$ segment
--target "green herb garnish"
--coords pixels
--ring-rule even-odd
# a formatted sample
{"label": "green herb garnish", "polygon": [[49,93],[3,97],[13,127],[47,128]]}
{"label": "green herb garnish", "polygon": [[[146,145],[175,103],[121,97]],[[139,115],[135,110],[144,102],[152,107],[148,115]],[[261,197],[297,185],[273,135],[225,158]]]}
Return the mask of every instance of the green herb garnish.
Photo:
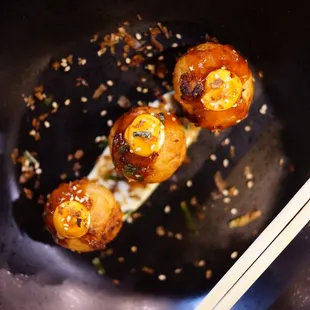
{"label": "green herb garnish", "polygon": [[186,201],[182,201],[180,205],[182,211],[183,211],[185,218],[187,226],[190,231],[196,235],[198,235],[198,231],[196,226],[195,221],[191,212],[189,209],[188,205],[187,205]]}
{"label": "green herb garnish", "polygon": [[101,149],[104,149],[106,146],[107,148],[108,142],[109,141],[105,140],[103,141],[102,141],[98,143],[98,147]]}
{"label": "green herb garnish", "polygon": [[116,175],[108,175],[103,179],[108,180],[118,181],[123,179],[122,178]]}
{"label": "green herb garnish", "polygon": [[38,161],[29,151],[25,150],[27,151],[24,151],[24,157],[26,157],[31,163],[35,165],[40,163]]}
{"label": "green herb garnish", "polygon": [[101,262],[99,258],[97,257],[93,259],[92,262],[93,266],[96,268],[97,272],[99,275],[103,275],[105,272],[105,271]]}
{"label": "green herb garnish", "polygon": [[44,104],[47,106],[49,106],[53,100],[53,96],[49,95],[47,95],[44,101]]}
{"label": "green herb garnish", "polygon": [[164,112],[163,114],[161,111],[158,115],[161,122],[164,124],[165,118]]}
{"label": "green herb garnish", "polygon": [[139,137],[146,138],[150,138],[152,137],[152,133],[148,131],[136,131],[134,132],[133,133],[133,137]]}
{"label": "green herb garnish", "polygon": [[139,168],[129,163],[128,163],[124,165],[123,170],[124,174],[130,177],[136,174],[139,169]]}
{"label": "green herb garnish", "polygon": [[130,149],[128,144],[124,144],[120,146],[118,150],[118,153],[121,155],[126,152],[130,150],[128,149]]}

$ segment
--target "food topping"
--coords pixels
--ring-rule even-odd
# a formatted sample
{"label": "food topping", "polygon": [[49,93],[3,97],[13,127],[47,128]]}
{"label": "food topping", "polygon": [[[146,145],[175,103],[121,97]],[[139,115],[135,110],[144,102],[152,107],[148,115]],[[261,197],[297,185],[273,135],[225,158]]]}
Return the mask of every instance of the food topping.
{"label": "food topping", "polygon": [[91,219],[90,213],[86,207],[82,203],[75,201],[65,201],[58,206],[55,210],[53,217],[53,222],[58,233],[60,237],[73,238],[77,238],[81,237],[86,234],[89,228]]}
{"label": "food topping", "polygon": [[134,119],[132,123],[128,126],[125,132],[124,137],[130,148],[130,152],[140,156],[147,157],[154,153],[159,151],[163,144],[165,137],[164,126],[160,119],[150,114],[141,114]]}
{"label": "food topping", "polygon": [[201,100],[205,107],[211,110],[215,111],[219,111],[226,110],[234,106],[241,95],[242,91],[242,83],[239,77],[235,74],[225,69],[218,69],[210,72],[207,76],[205,84],[205,92],[202,96]]}

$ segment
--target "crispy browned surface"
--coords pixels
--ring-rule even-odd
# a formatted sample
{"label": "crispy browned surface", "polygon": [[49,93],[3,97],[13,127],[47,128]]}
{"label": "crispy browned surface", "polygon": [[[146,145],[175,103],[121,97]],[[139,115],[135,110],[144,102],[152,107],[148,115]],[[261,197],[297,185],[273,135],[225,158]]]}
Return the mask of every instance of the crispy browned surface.
{"label": "crispy browned surface", "polygon": [[[116,201],[112,193],[105,187],[87,179],[83,179],[68,183],[64,183],[52,192],[48,201],[45,207],[44,215],[43,215],[47,228],[53,236],[56,242],[62,246],[74,251],[83,252],[88,252],[103,249],[107,243],[114,239],[120,230],[122,225],[122,213],[119,205]],[[83,205],[89,210],[91,218],[90,227],[86,235],[85,235],[80,238],[66,238],[62,239],[58,237],[53,221],[53,215],[55,210],[60,203],[64,201],[70,201],[71,196],[75,200],[79,202],[83,201]],[[76,193],[81,190],[83,191],[78,194]],[[89,199],[85,199],[88,195]],[[78,196],[78,200],[74,198]]]}
{"label": "crispy browned surface", "polygon": [[[131,175],[124,175],[128,180],[141,181],[147,183],[159,183],[164,181],[170,177],[178,168],[184,160],[186,153],[185,133],[184,129],[176,116],[172,114],[168,115],[158,108],[140,107],[132,109],[120,117],[115,123],[110,132],[109,139],[109,144],[114,163],[117,170],[124,174],[124,166],[130,164],[137,168],[135,173]],[[158,153],[154,153],[148,157],[143,157],[126,151],[120,154],[119,149],[120,145],[124,145],[125,141],[123,135],[126,129],[138,115],[144,114],[146,113],[154,113],[157,115],[164,113],[165,139],[163,145]],[[136,175],[141,175],[143,178],[136,178]]]}
{"label": "crispy browned surface", "polygon": [[[175,97],[181,104],[187,115],[192,121],[200,126],[211,130],[222,129],[232,126],[247,117],[248,112],[253,98],[254,88],[252,77],[247,61],[230,46],[213,43],[204,43],[191,49],[179,59],[175,67],[173,80],[175,93]],[[236,74],[241,80],[244,90],[241,97],[237,103],[237,107],[222,111],[213,111],[206,108],[200,100],[204,91],[204,85],[207,75],[212,71],[223,67]]]}

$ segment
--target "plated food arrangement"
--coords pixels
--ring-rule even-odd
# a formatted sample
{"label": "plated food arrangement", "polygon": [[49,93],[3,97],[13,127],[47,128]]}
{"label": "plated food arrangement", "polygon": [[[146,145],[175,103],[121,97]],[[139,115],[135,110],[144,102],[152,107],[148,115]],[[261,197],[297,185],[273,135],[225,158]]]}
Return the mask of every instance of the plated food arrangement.
{"label": "plated food arrangement", "polygon": [[[192,48],[177,61],[173,74],[174,96],[182,108],[184,115],[177,116],[174,112],[177,108],[166,109],[164,105],[156,107],[141,107],[133,108],[118,118],[111,128],[108,140],[109,147],[103,152],[103,160],[99,159],[95,167],[87,179],[62,184],[50,194],[48,201],[45,205],[44,218],[47,227],[56,242],[60,245],[77,252],[87,252],[104,249],[105,245],[116,237],[121,228],[124,217],[122,204],[134,211],[144,202],[160,183],[170,178],[186,159],[186,148],[194,142],[201,128],[206,128],[213,131],[225,129],[238,123],[247,116],[253,97],[254,89],[251,72],[245,59],[230,46],[207,42]],[[114,168],[114,174],[121,181],[112,183],[100,181],[100,174],[111,173],[111,164]],[[129,195],[130,187],[138,190],[135,201],[130,201]],[[121,190],[113,196],[110,190],[116,186],[120,186]]]}

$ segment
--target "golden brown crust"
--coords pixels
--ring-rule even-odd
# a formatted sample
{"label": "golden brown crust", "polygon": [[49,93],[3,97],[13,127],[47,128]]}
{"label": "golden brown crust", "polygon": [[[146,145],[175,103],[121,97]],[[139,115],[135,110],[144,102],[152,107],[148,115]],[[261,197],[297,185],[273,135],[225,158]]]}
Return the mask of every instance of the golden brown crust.
{"label": "golden brown crust", "polygon": [[[222,129],[232,126],[239,122],[247,116],[253,98],[254,88],[252,79],[252,75],[246,60],[234,50],[232,46],[213,43],[204,43],[191,49],[179,59],[175,67],[173,80],[175,93],[175,98],[180,102],[188,117],[192,121],[200,126],[211,130]],[[205,90],[205,81],[208,74],[212,71],[223,67],[235,74],[240,78],[243,88],[242,96],[238,101],[236,106],[223,111],[214,111],[207,109],[201,101],[202,96]]]}
{"label": "golden brown crust", "polygon": [[[122,173],[128,179],[134,181],[138,181],[146,183],[159,183],[164,181],[170,177],[178,168],[184,160],[186,152],[186,141],[184,129],[177,117],[172,114],[167,114],[160,109],[147,107],[134,108],[120,117],[115,123],[110,132],[109,139],[109,144],[112,156],[116,169]],[[129,148],[126,148],[126,142],[124,138],[124,133],[126,129],[138,115],[152,113],[164,123],[165,138],[164,142],[158,153],[154,153],[150,156],[144,157],[129,152]]]}
{"label": "golden brown crust", "polygon": [[[100,250],[104,248],[106,244],[114,239],[120,230],[122,225],[122,213],[119,205],[116,201],[112,193],[105,187],[87,179],[84,179],[62,184],[52,192],[46,205],[43,215],[47,228],[54,238],[56,242],[62,246],[74,251],[83,252],[88,252],[96,250]],[[57,207],[64,201],[77,201],[85,206],[90,213],[90,226],[88,232],[83,236],[79,238],[62,238],[57,232],[53,220],[53,215]]]}

